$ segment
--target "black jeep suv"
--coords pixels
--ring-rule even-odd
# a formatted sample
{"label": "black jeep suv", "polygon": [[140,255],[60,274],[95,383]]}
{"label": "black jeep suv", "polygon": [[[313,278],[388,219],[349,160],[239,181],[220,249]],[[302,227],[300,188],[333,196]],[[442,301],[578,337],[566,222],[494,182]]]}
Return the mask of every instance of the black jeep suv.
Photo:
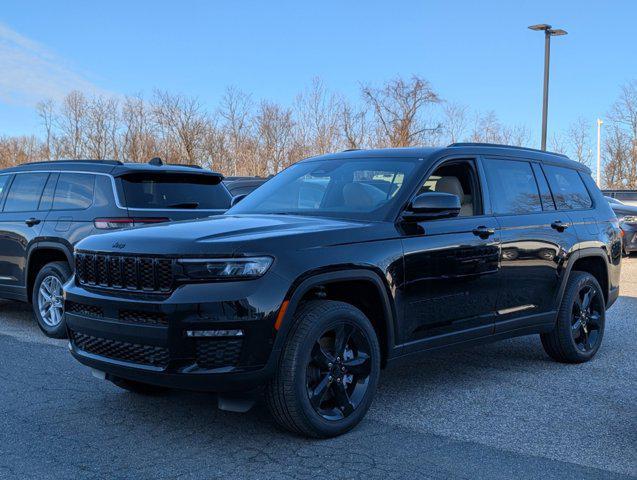
{"label": "black jeep suv", "polygon": [[382,366],[401,358],[446,347],[467,346],[520,335],[539,334],[547,354],[557,361],[573,363],[589,361],[601,346],[606,310],[617,298],[621,256],[621,234],[616,217],[591,178],[587,168],[560,155],[519,148],[473,144],[455,144],[445,148],[416,148],[345,152],[306,159],[281,172],[224,214],[209,219],[152,226],[88,238],[76,245],[76,278],[64,286],[71,353],[97,375],[125,389],[147,393],[174,388],[220,392],[220,404],[238,408],[234,392],[264,389],[271,412],[281,426],[308,436],[323,437],[341,434],[358,424],[370,406]]}
{"label": "black jeep suv", "polygon": [[63,319],[62,285],[70,277],[73,263],[72,254],[74,244],[89,235],[132,226],[173,220],[203,217],[222,213],[230,206],[231,196],[221,181],[223,177],[219,174],[198,168],[163,165],[159,159],[153,159],[150,164],[135,164],[104,160],[42,162],[23,165],[0,171],[0,297],[31,302],[39,326],[48,336],[61,337],[67,334]]}

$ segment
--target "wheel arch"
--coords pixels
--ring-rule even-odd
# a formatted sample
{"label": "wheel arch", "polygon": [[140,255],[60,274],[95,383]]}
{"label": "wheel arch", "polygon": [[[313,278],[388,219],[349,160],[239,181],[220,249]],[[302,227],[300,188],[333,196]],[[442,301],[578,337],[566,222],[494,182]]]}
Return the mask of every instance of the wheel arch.
{"label": "wheel arch", "polygon": [[33,291],[33,285],[38,273],[45,264],[57,261],[64,261],[68,263],[69,267],[73,270],[73,256],[70,250],[67,246],[54,242],[39,242],[30,249],[27,259],[27,272],[26,279],[27,301],[31,302]]}
{"label": "wheel arch", "polygon": [[[358,308],[368,317],[378,336],[382,356],[381,360],[384,367],[393,354],[395,342],[396,320],[395,304],[392,299],[388,285],[377,272],[370,268],[350,268],[346,269],[316,272],[305,275],[294,283],[286,297],[288,302],[279,331],[281,338],[280,348],[284,345],[294,320],[294,314],[302,303],[310,299],[321,299],[342,301],[349,303]],[[367,293],[374,293],[373,297],[360,295],[362,289]],[[374,309],[379,306],[380,312]]]}
{"label": "wheel arch", "polygon": [[608,264],[608,259],[605,252],[596,248],[585,248],[575,252],[572,256],[569,263],[560,287],[557,304],[557,309],[562,301],[568,280],[572,271],[583,271],[589,273],[594,276],[600,285],[603,291],[605,303],[608,304],[610,293],[610,288]]}

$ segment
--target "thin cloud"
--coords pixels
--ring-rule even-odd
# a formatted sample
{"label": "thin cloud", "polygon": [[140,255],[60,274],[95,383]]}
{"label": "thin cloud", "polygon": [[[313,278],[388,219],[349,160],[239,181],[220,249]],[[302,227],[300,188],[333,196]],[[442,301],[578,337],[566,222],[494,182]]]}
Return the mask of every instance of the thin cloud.
{"label": "thin cloud", "polygon": [[62,58],[58,56],[43,45],[22,35],[0,22],[0,102],[31,106],[44,99],[52,99],[59,102],[67,93],[73,90],[78,90],[91,94],[103,94],[107,93],[92,83],[83,75],[75,70]]}

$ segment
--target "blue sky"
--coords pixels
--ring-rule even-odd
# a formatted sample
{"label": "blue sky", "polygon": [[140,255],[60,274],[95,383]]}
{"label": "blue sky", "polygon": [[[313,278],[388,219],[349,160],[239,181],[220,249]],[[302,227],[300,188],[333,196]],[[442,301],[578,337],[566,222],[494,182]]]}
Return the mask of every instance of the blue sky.
{"label": "blue sky", "polygon": [[612,1],[466,1],[285,1],[118,1],[95,2],[3,0],[0,12],[0,134],[41,133],[33,106],[42,97],[58,98],[72,88],[108,94],[150,93],[156,88],[197,96],[212,109],[228,85],[234,85],[258,98],[289,102],[318,75],[330,88],[358,100],[360,82],[378,84],[397,75],[418,74],[428,79],[445,100],[462,103],[478,111],[494,110],[503,123],[528,125],[536,138],[539,131],[543,58],[543,35],[525,28],[533,23],[548,23],[567,30],[570,35],[553,40],[549,132],[564,129],[580,115],[593,121],[605,115],[623,83],[637,76],[637,42],[633,23],[637,17],[637,1]]}

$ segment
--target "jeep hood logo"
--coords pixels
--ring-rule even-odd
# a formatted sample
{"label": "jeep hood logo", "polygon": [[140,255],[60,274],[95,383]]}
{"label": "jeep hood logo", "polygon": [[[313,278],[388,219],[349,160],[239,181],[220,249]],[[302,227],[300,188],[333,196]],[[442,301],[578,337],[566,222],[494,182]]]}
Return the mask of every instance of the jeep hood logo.
{"label": "jeep hood logo", "polygon": [[124,243],[116,242],[112,244],[112,248],[122,249],[125,248],[126,244]]}

